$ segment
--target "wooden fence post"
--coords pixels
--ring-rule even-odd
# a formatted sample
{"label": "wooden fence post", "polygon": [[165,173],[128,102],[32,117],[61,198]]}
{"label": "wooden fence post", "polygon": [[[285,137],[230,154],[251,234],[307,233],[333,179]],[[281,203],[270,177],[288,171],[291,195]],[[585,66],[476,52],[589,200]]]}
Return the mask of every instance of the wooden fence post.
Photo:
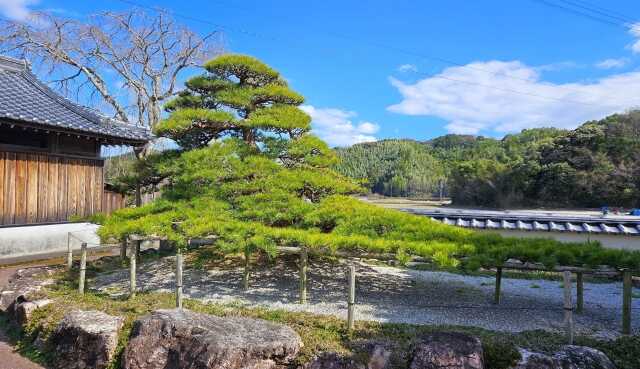
{"label": "wooden fence post", "polygon": [[623,300],[622,323],[622,333],[626,335],[631,335],[631,317],[632,295],[632,274],[630,270],[625,270],[622,272],[623,276]]}
{"label": "wooden fence post", "polygon": [[576,312],[579,314],[583,313],[584,307],[584,273],[582,272],[577,272],[576,275]]}
{"label": "wooden fence post", "polygon": [[501,289],[502,271],[503,271],[502,267],[497,267],[496,270],[495,292],[494,299],[494,304],[500,304],[501,296]]}
{"label": "wooden fence post", "polygon": [[183,305],[183,255],[181,250],[178,246],[176,257],[176,307],[181,309]]}
{"label": "wooden fence post", "polygon": [[127,243],[127,237],[121,239],[120,255],[121,261],[124,261],[126,259]]}
{"label": "wooden fence post", "polygon": [[571,275],[571,271],[564,271],[563,275],[564,293],[564,317],[568,342],[569,346],[573,344],[573,314],[572,293],[571,289],[572,289]]}
{"label": "wooden fence post", "polygon": [[130,251],[130,298],[135,297],[136,293],[136,244],[139,243],[135,241],[133,242],[128,242],[131,248]]}
{"label": "wooden fence post", "polygon": [[299,266],[299,304],[307,304],[307,275],[308,253],[307,248],[303,247],[300,249]]}
{"label": "wooden fence post", "polygon": [[73,257],[71,243],[71,232],[68,232],[67,249],[67,269],[70,270],[72,269],[73,263]]}
{"label": "wooden fence post", "polygon": [[143,240],[135,240],[134,243],[136,247],[135,251],[136,255],[136,259],[139,260],[140,260],[141,245],[142,241]]}
{"label": "wooden fence post", "polygon": [[355,314],[355,289],[356,273],[354,265],[350,265],[348,272],[348,307],[347,326],[349,331],[354,330]]}
{"label": "wooden fence post", "polygon": [[245,291],[249,289],[250,271],[250,254],[249,247],[245,246],[244,253],[244,266],[243,283],[243,287]]}
{"label": "wooden fence post", "polygon": [[87,244],[83,242],[81,245],[81,253],[80,266],[79,281],[79,285],[78,289],[80,294],[84,294],[85,284],[86,270],[87,248]]}

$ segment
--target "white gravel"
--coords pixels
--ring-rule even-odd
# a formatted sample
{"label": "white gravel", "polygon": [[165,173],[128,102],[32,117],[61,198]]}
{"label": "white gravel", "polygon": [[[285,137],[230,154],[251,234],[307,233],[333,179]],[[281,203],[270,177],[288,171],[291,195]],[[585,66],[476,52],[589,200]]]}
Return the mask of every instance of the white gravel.
{"label": "white gravel", "polygon": [[[476,326],[488,329],[513,332],[536,329],[563,330],[563,290],[560,282],[543,280],[502,279],[502,301],[500,305],[493,305],[494,277],[468,276],[449,273],[412,270],[390,267],[374,266],[357,263],[357,320],[419,324]],[[184,278],[184,292],[186,297],[221,303],[237,303],[246,305],[334,315],[346,319],[346,269],[344,265],[312,259],[309,270],[308,305],[298,305],[298,272],[295,258],[279,258],[271,265],[256,266],[252,273],[250,291],[242,291],[242,268],[232,266],[204,271],[186,268]],[[607,338],[618,337],[621,325],[622,283],[585,283],[585,312],[574,315],[578,333]],[[172,292],[174,287],[174,257],[166,258],[143,264],[139,267],[138,284],[145,291]],[[98,276],[90,283],[95,289],[114,295],[128,292],[128,269]],[[640,299],[633,299],[632,319],[634,332],[640,332]]]}

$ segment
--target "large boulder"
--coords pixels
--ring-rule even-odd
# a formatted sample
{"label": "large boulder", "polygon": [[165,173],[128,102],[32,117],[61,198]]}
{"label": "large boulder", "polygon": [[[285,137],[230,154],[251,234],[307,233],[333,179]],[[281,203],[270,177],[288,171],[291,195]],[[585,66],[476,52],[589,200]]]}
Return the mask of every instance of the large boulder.
{"label": "large boulder", "polygon": [[439,332],[428,335],[417,344],[414,351],[410,369],[484,369],[483,356],[483,350],[480,340],[476,337],[461,333],[455,332]]}
{"label": "large boulder", "polygon": [[559,351],[554,354],[554,358],[558,360],[562,369],[616,369],[615,365],[610,360],[603,352],[589,347],[579,346],[572,346],[570,345],[562,347]]}
{"label": "large boulder", "polygon": [[302,345],[302,341],[296,332],[286,326],[256,319],[237,317],[224,318],[194,312],[184,309],[158,310],[137,320],[134,324],[130,341],[124,352],[123,363],[125,369],[180,369],[184,368],[195,369],[215,368],[232,369],[240,368],[247,369],[267,369],[289,365],[297,355]]}
{"label": "large boulder", "polygon": [[565,346],[552,355],[548,355],[541,353],[531,352],[520,348],[521,359],[513,369],[615,369],[615,366],[603,352],[592,348],[580,346]]}
{"label": "large boulder", "polygon": [[49,342],[51,348],[55,353],[55,367],[62,369],[86,369],[90,368],[99,369],[106,368],[114,356],[118,340],[118,333],[122,326],[124,318],[112,316],[98,311],[85,311],[75,310],[67,313],[51,335]]}

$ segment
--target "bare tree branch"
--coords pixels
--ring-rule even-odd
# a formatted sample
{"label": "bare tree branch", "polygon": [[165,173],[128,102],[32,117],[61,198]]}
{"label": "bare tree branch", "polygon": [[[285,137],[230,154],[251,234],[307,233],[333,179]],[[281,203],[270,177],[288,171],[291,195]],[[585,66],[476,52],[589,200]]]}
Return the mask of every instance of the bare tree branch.
{"label": "bare tree branch", "polygon": [[203,61],[222,51],[220,43],[215,40],[216,32],[201,36],[178,24],[163,10],[150,15],[138,9],[123,13],[104,12],[90,16],[85,24],[77,20],[60,18],[47,13],[38,14],[38,24],[9,21],[0,21],[0,52],[26,58],[46,72],[55,85],[67,95],[75,86],[75,95],[88,97],[99,96],[113,111],[115,117],[125,122],[133,121],[139,125],[153,128],[162,118],[162,104],[176,94],[182,72],[190,68],[200,66]]}

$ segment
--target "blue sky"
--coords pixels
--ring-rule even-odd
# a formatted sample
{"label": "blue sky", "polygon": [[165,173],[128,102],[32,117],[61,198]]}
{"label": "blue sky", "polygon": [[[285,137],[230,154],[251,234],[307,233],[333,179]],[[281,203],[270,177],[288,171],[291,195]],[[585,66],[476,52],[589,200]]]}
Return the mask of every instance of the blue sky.
{"label": "blue sky", "polygon": [[[305,110],[314,118],[314,131],[333,145],[347,145],[357,142],[396,137],[424,140],[448,133],[468,133],[497,137],[526,128],[545,126],[572,128],[589,119],[601,118],[608,114],[640,106],[640,22],[635,29],[632,23],[613,25],[571,13],[549,4],[568,4],[564,0],[410,1],[250,1],[212,0],[202,1],[136,0],[141,5],[163,7],[178,14],[205,20],[223,26],[226,50],[256,56],[279,70],[296,90],[306,97]],[[127,9],[132,6],[117,0],[99,1],[43,0],[0,0],[0,11],[4,16],[17,17],[36,9],[51,9],[78,17],[98,11]],[[587,6],[600,6],[620,19],[640,21],[640,4],[633,0],[568,0]],[[202,34],[215,30],[215,26],[176,16],[178,20]]]}

